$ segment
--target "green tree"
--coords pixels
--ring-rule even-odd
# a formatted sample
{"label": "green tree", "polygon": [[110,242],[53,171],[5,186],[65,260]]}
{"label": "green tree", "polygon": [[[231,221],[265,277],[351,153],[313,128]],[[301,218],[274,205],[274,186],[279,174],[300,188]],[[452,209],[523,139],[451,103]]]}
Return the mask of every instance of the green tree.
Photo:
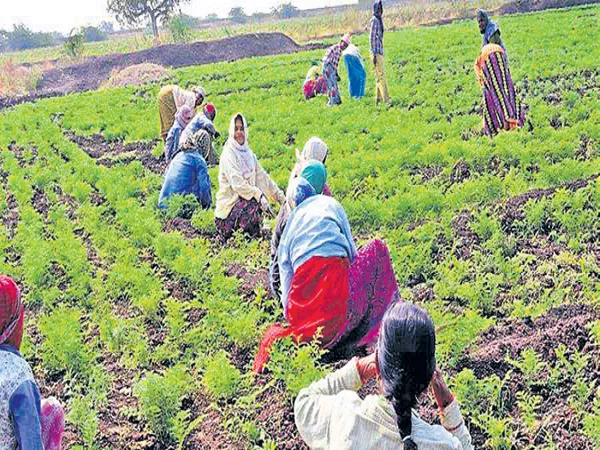
{"label": "green tree", "polygon": [[242,7],[235,7],[230,10],[229,15],[232,21],[238,23],[242,23],[246,21],[247,17],[246,13]]}
{"label": "green tree", "polygon": [[149,19],[154,37],[158,38],[159,34],[158,25],[159,21],[167,20],[180,5],[189,2],[189,0],[107,0],[107,10],[114,15],[118,22],[124,25],[137,25],[145,18]]}
{"label": "green tree", "polygon": [[298,8],[291,3],[284,3],[272,9],[272,14],[282,19],[286,19],[290,18],[295,17],[299,14]]}
{"label": "green tree", "polygon": [[99,26],[99,29],[105,33],[108,34],[110,34],[114,32],[114,26],[112,22],[108,21],[102,21]]}

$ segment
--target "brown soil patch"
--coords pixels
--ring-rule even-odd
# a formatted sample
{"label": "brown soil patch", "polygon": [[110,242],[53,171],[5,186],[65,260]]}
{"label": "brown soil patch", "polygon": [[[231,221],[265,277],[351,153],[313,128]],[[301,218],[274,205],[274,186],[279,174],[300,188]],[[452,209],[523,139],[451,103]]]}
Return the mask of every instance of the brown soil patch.
{"label": "brown soil patch", "polygon": [[452,227],[455,237],[455,241],[456,243],[454,252],[458,259],[467,259],[471,257],[471,252],[474,246],[479,244],[480,240],[477,234],[473,232],[470,226],[470,223],[472,219],[472,214],[467,211],[463,211],[452,220]]}
{"label": "brown soil patch", "polygon": [[301,46],[283,33],[257,33],[216,40],[180,45],[174,44],[161,46],[136,52],[88,58],[82,63],[62,68],[54,68],[44,73],[37,90],[26,96],[20,97],[0,97],[0,110],[15,105],[40,98],[66,95],[71,93],[98,89],[110,76],[114,70],[122,70],[129,66],[149,63],[174,68],[237,60],[252,57],[293,53],[325,47],[320,44]]}
{"label": "brown soil patch", "polygon": [[[507,362],[506,356],[517,360],[523,350],[532,348],[546,364],[546,368],[540,373],[540,380],[545,380],[549,373],[549,368],[555,367],[558,362],[554,350],[563,343],[567,349],[567,357],[572,356],[576,350],[591,356],[583,376],[590,385],[600,380],[600,349],[591,342],[587,325],[600,317],[599,312],[589,305],[565,305],[550,311],[537,319],[510,320],[495,326],[483,333],[476,348],[459,361],[456,367],[457,372],[465,368],[471,369],[478,378],[496,375],[502,379],[511,369],[512,371],[505,387],[504,400],[505,408],[512,417],[520,417],[516,401],[516,393],[529,389],[543,399],[538,413],[546,422],[545,428],[552,436],[560,449],[593,449],[591,442],[583,435],[577,415],[568,402],[574,382],[570,377],[563,377],[557,386],[551,387],[542,381],[528,387],[522,373]],[[534,437],[520,436],[518,448],[530,442],[535,447],[543,445],[544,433],[539,433]],[[476,426],[470,425],[475,448],[481,448],[487,437]]]}
{"label": "brown soil patch", "polygon": [[116,69],[111,73],[110,77],[106,82],[102,84],[101,88],[106,88],[132,86],[137,86],[166,79],[170,77],[168,71],[163,67],[157,64],[144,63],[127,67],[121,70]]}
{"label": "brown soil patch", "polygon": [[166,169],[167,165],[162,157],[158,158],[152,154],[152,150],[158,140],[147,142],[138,142],[126,144],[121,141],[109,142],[101,134],[95,134],[89,137],[78,135],[70,131],[63,132],[67,138],[76,144],[86,153],[91,157],[95,159],[97,164],[107,167],[112,167],[119,164],[128,164],[136,160],[140,161],[145,168],[157,174],[162,174]]}

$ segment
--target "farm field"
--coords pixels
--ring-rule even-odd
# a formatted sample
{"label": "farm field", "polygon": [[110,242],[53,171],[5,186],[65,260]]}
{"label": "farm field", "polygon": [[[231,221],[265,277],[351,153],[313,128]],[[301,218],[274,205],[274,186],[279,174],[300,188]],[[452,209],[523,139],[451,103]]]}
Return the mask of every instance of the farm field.
{"label": "farm field", "polygon": [[[241,110],[248,117],[250,145],[280,187],[285,187],[298,147],[315,134],[329,144],[328,181],[334,196],[345,206],[359,244],[378,236],[389,244],[402,297],[425,307],[438,327],[437,359],[460,403],[477,449],[600,449],[600,93],[597,41],[590,30],[597,29],[600,5],[502,17],[500,24],[518,94],[530,108],[525,128],[490,139],[481,135],[480,92],[472,68],[482,42],[474,20],[445,26],[409,29],[386,34],[386,68],[393,104],[389,107],[373,105],[374,76],[369,70],[366,99],[350,100],[344,87],[342,107],[328,109],[324,97],[305,102],[300,88],[311,61],[322,57],[323,50],[173,70],[178,85],[202,84],[218,108],[217,129],[226,132],[231,114]],[[338,365],[323,363],[316,347],[285,342],[276,348],[266,374],[253,378],[250,368],[262,330],[271,322],[284,320],[280,305],[267,293],[268,237],[250,242],[239,234],[225,246],[216,243],[213,212],[198,210],[190,199],[178,199],[165,214],[155,208],[165,167],[158,142],[157,85],[82,93],[25,104],[0,112],[0,272],[14,276],[24,291],[27,324],[23,352],[33,367],[43,396],[55,395],[68,407],[67,449],[306,449],[295,429],[292,406],[297,391]],[[420,413],[433,421],[433,403],[424,398]],[[368,35],[353,38],[366,57]],[[218,168],[209,170],[215,194]]]}
{"label": "farm field", "polygon": [[[332,12],[318,16],[298,17],[284,20],[274,19],[258,22],[249,17],[249,23],[227,23],[203,29],[190,29],[189,41],[203,41],[227,38],[236,35],[265,32],[283,32],[299,42],[305,42],[336,34],[342,34],[349,30],[363,31],[367,30],[371,14],[371,7],[362,9],[356,8],[341,12]],[[491,9],[510,2],[503,0],[472,0],[452,1],[410,0],[400,6],[391,6],[386,13],[389,31],[400,27],[412,26],[443,19],[465,16],[475,8],[480,7]],[[83,56],[99,56],[116,53],[127,53],[151,48],[154,44],[154,40],[150,33],[134,31],[123,35],[116,35],[105,41],[85,43]],[[49,60],[69,61],[61,45],[50,48],[43,48],[0,54],[0,65],[10,60],[15,64],[34,64]],[[166,30],[161,30],[160,40],[163,45],[175,43],[170,33]],[[561,0],[569,3],[575,0]]]}

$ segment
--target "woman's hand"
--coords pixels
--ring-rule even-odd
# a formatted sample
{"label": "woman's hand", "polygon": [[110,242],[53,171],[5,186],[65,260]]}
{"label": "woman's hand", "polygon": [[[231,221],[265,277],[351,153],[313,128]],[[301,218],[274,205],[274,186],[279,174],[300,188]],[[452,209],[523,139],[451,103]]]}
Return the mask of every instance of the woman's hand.
{"label": "woman's hand", "polygon": [[375,377],[378,373],[377,365],[376,360],[376,352],[362,358],[357,359],[356,364],[359,375],[362,383],[364,384],[370,379]]}
{"label": "woman's hand", "polygon": [[432,393],[435,398],[439,408],[442,409],[446,408],[454,400],[454,396],[450,391],[444,380],[439,368],[435,369],[432,379],[430,383],[430,389]]}

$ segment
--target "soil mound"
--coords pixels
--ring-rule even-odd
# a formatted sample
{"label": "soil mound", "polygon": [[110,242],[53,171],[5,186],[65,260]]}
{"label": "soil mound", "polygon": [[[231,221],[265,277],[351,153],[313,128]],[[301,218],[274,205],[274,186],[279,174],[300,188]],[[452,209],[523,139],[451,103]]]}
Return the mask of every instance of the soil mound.
{"label": "soil mound", "polygon": [[113,71],[119,71],[133,65],[152,64],[174,68],[228,61],[260,56],[284,54],[323,48],[322,44],[300,45],[283,33],[256,33],[219,40],[198,42],[187,44],[173,44],[160,46],[136,52],[88,58],[82,63],[62,68],[56,68],[46,71],[43,75],[37,90],[26,96],[20,97],[0,97],[0,109],[41,98],[66,95],[71,93],[98,89],[110,76]]}
{"label": "soil mound", "polygon": [[102,84],[102,88],[133,86],[138,86],[152,82],[156,82],[170,77],[168,71],[161,65],[147,63],[130,66],[122,70],[114,70],[110,77],[106,82]]}

